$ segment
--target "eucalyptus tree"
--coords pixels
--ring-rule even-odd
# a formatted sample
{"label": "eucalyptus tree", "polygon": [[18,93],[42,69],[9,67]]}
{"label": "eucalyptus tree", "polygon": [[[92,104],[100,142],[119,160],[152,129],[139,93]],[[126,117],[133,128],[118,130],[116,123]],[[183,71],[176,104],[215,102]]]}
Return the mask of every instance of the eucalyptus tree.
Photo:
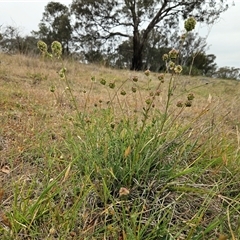
{"label": "eucalyptus tree", "polygon": [[37,31],[33,31],[32,34],[37,37],[44,41],[49,45],[55,40],[59,41],[63,45],[63,49],[67,52],[69,51],[69,43],[71,42],[72,38],[71,33],[72,35],[71,17],[70,12],[68,7],[60,3],[56,2],[50,2],[45,6],[45,10],[44,10],[42,19],[39,25],[39,30]]}
{"label": "eucalyptus tree", "polygon": [[204,22],[208,24],[213,23],[219,18],[220,14],[228,9],[228,4],[229,0],[73,0],[71,7],[71,10],[74,15],[75,21],[74,28],[78,38],[79,43],[89,42],[95,44],[101,45],[110,40],[116,43],[125,38],[132,39],[132,53],[131,70],[141,70],[143,66],[143,53],[148,41],[150,35],[153,30],[166,31],[163,29],[169,29],[174,28],[178,25],[180,21],[192,16],[199,22]]}

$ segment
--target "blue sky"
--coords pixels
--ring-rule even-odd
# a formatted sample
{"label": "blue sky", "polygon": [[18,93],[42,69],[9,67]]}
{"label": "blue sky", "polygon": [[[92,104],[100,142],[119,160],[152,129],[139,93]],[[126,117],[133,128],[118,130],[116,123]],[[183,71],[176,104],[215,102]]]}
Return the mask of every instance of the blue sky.
{"label": "blue sky", "polygon": [[[210,27],[202,25],[197,25],[196,30],[202,37],[207,37],[207,42],[209,46],[209,49],[207,53],[211,53],[216,55],[216,62],[219,67],[225,66],[238,67],[240,68],[240,9],[240,0],[235,0],[235,5],[233,8],[232,3],[233,1],[229,0],[230,9],[221,16],[217,23]],[[0,25],[9,25],[14,26],[20,28],[22,33],[29,34],[33,30],[38,30],[38,25],[42,17],[42,13],[44,12],[44,8],[49,1],[41,0],[17,0],[13,1],[9,0],[0,0]],[[68,5],[73,1],[69,0],[59,0],[56,2],[60,2],[66,5]]]}

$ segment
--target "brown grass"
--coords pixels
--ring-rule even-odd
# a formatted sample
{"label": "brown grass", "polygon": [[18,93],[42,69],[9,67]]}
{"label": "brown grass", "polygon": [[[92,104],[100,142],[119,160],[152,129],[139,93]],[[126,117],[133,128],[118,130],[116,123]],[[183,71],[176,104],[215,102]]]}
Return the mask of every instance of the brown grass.
{"label": "brown grass", "polygon": [[[65,119],[64,114],[70,116],[74,111],[66,95],[65,84],[59,80],[57,70],[61,68],[61,63],[55,63],[50,61],[45,61],[40,58],[32,58],[20,55],[9,55],[1,54],[0,75],[0,96],[1,124],[1,163],[3,164],[7,159],[10,153],[17,154],[25,149],[31,148],[31,142],[36,142],[36,133],[47,132],[61,133],[61,127],[64,123]],[[117,70],[95,65],[84,65],[70,60],[63,62],[67,69],[67,76],[71,83],[80,110],[83,110],[86,104],[89,110],[93,110],[96,106],[106,108],[109,98],[107,90],[99,84],[99,79],[104,78],[108,82],[115,81],[118,87],[122,81],[128,80],[130,82],[124,85],[124,90],[128,91],[127,96],[119,96],[119,99],[125,103],[123,109],[131,115],[133,111],[141,111],[144,101],[148,96],[145,76],[139,72],[133,72],[126,70]],[[240,83],[236,81],[214,79],[199,77],[182,76],[176,80],[176,97],[172,104],[175,106],[176,102],[180,100],[184,101],[188,92],[193,92],[195,95],[195,100],[193,106],[186,111],[182,121],[187,121],[188,116],[199,114],[205,109],[209,120],[213,124],[218,123],[220,129],[231,136],[236,137],[240,117],[239,102]],[[141,96],[131,93],[132,77],[137,75],[142,86]],[[161,96],[158,100],[157,109],[162,109],[165,104],[165,99]],[[55,96],[50,90],[51,86],[56,86]],[[157,85],[157,81],[153,80],[150,84],[152,87]],[[153,73],[152,76],[155,80],[158,73]],[[91,82],[91,77],[95,78],[97,82]],[[162,92],[167,91],[163,85]]]}
{"label": "brown grass", "polygon": [[[28,181],[39,173],[39,166],[44,163],[40,161],[44,156],[44,149],[53,148],[60,145],[64,146],[64,137],[66,125],[71,126],[72,122],[71,116],[75,115],[75,110],[68,96],[65,84],[59,78],[57,72],[62,67],[60,62],[53,62],[39,58],[32,58],[20,55],[10,55],[0,54],[0,117],[1,121],[0,136],[0,169],[8,168],[12,174],[0,170],[0,198],[4,199],[4,206],[8,207],[11,200],[11,188],[14,181]],[[176,113],[175,106],[179,100],[185,101],[187,94],[191,91],[195,96],[192,108],[187,108],[180,120],[187,124],[192,120],[192,116],[198,116],[195,123],[196,129],[192,128],[191,136],[200,135],[205,131],[209,131],[212,126],[216,127],[219,137],[227,138],[229,142],[239,149],[240,108],[239,103],[240,82],[235,81],[198,77],[180,76],[175,79],[176,91],[173,98],[171,110],[173,117]],[[80,111],[93,112],[95,108],[107,108],[109,99],[114,96],[113,92],[99,83],[101,78],[106,79],[107,83],[115,81],[118,88],[125,81],[124,89],[128,92],[126,96],[119,95],[113,99],[116,113],[120,120],[123,113],[130,117],[134,115],[136,111],[141,112],[145,101],[149,96],[147,80],[143,73],[106,68],[102,66],[81,64],[72,60],[67,60],[63,62],[67,69],[67,76],[71,84]],[[132,76],[137,76],[139,80],[141,91],[135,94],[131,92]],[[163,94],[156,100],[154,111],[162,111],[165,105],[166,99]],[[150,87],[153,89],[158,84],[157,73],[151,73]],[[224,150],[220,153],[218,147],[215,153],[213,148],[211,153],[222,157],[223,164],[228,164],[228,159],[224,158]],[[62,152],[53,152],[56,156],[55,160],[60,162],[56,171],[61,171]],[[167,92],[167,85],[163,84],[162,93]],[[54,94],[49,90],[53,85],[56,89]],[[119,109],[118,101],[122,102],[122,109]],[[207,141],[206,133],[201,141]],[[207,120],[209,129],[205,129]],[[169,75],[165,81],[169,81]],[[2,188],[5,193],[3,197]],[[94,77],[95,81],[90,80]]]}

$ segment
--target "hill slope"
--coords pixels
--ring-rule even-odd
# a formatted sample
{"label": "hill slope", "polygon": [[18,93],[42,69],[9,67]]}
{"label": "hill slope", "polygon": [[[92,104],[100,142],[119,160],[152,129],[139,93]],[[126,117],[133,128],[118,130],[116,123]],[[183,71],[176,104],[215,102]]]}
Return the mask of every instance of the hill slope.
{"label": "hill slope", "polygon": [[61,62],[46,60],[18,55],[13,56],[0,54],[0,115],[1,119],[0,138],[0,205],[0,233],[1,239],[167,239],[216,239],[217,233],[233,238],[240,235],[238,218],[239,214],[239,132],[240,120],[239,101],[240,83],[235,81],[197,77],[181,76],[166,74],[162,83],[157,73],[147,74],[125,70],[116,70],[94,65],[84,65],[71,60],[62,62],[67,71],[67,79],[61,79],[58,73],[63,66]]}

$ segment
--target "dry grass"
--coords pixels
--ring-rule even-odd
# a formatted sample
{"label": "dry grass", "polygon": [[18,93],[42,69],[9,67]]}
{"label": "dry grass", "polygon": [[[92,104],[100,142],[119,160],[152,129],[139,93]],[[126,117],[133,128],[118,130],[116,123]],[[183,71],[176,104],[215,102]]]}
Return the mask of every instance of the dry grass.
{"label": "dry grass", "polygon": [[[1,121],[0,136],[0,187],[1,212],[0,221],[5,227],[11,228],[7,218],[4,213],[10,212],[14,199],[14,186],[24,186],[33,180],[40,183],[54,178],[67,167],[73,156],[66,147],[65,142],[67,134],[74,134],[74,127],[75,109],[68,95],[65,83],[59,79],[57,72],[61,67],[61,62],[46,61],[40,58],[32,58],[20,55],[13,56],[0,54],[0,117]],[[240,83],[235,81],[196,77],[182,76],[175,79],[175,90],[169,111],[172,117],[177,116],[176,103],[180,100],[184,101],[189,92],[194,93],[195,97],[193,106],[185,110],[175,124],[191,125],[189,139],[199,138],[199,143],[209,142],[206,148],[200,150],[211,159],[218,158],[220,162],[215,167],[211,168],[212,174],[217,176],[223,167],[228,167],[228,171],[234,170],[234,165],[239,163],[239,158],[235,157],[231,158],[228,152],[232,149],[235,156],[239,154],[240,142],[240,137],[239,133],[240,121],[239,101]],[[114,122],[122,121],[123,117],[134,118],[137,113],[141,114],[145,101],[149,96],[150,88],[154,90],[158,84],[157,73],[152,73],[150,82],[146,82],[146,78],[143,73],[124,70],[115,70],[96,65],[84,65],[68,59],[64,63],[67,69],[67,76],[69,80],[80,111],[86,113],[86,120],[90,112],[94,115],[97,109],[109,108],[108,101],[114,98],[112,106],[115,116]],[[115,82],[117,87],[120,87],[122,82],[127,82],[122,86],[127,93],[127,96],[117,95],[99,83],[102,78],[108,82]],[[162,111],[166,104],[166,99],[162,93],[156,100],[153,112]],[[184,204],[185,198],[181,198],[178,203],[180,211],[186,211],[188,215],[184,215],[183,223],[194,217],[187,210],[188,206]],[[133,76],[138,76],[141,91],[136,94],[131,91],[133,84],[132,80]],[[218,211],[221,204],[210,205],[210,211]],[[164,83],[160,90],[163,93],[167,92],[167,84]],[[172,192],[168,199],[162,199],[170,202],[176,195]],[[202,184],[209,184],[213,180],[203,179]],[[50,231],[44,224],[43,234]],[[219,145],[221,141],[215,141],[221,139],[225,142],[224,146]],[[33,197],[41,190],[37,187]],[[196,199],[191,204],[199,205]],[[170,76],[167,76],[165,82],[169,82]],[[55,88],[54,93],[49,90],[53,87]],[[72,187],[69,182],[65,188]],[[140,196],[139,189],[135,193]],[[90,222],[88,228],[95,223]],[[72,231],[73,239],[76,234]],[[53,159],[48,159],[50,155]],[[202,199],[199,199],[201,205]]]}

